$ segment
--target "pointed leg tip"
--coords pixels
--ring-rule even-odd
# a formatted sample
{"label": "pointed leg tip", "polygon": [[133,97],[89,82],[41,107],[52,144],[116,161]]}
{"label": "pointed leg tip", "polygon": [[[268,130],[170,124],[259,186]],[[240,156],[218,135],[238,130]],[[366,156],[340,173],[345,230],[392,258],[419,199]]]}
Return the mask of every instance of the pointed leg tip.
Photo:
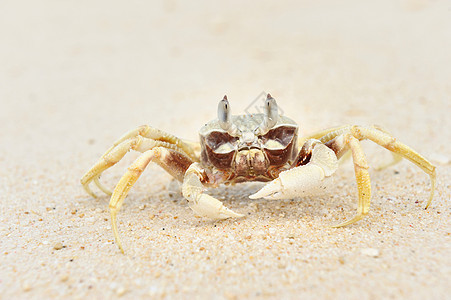
{"label": "pointed leg tip", "polygon": [[102,184],[101,183],[99,179],[99,177],[95,177],[97,178],[94,178],[94,182],[98,188],[104,192],[106,194],[110,196],[112,195],[112,191],[107,188]]}
{"label": "pointed leg tip", "polygon": [[363,219],[364,215],[358,215],[351,219],[335,225],[330,226],[333,228],[338,228],[347,226],[355,223]]}
{"label": "pointed leg tip", "polygon": [[332,228],[338,228],[348,225],[348,223],[347,225],[348,221],[344,221],[346,222],[343,222],[329,226]]}
{"label": "pointed leg tip", "polygon": [[83,187],[86,192],[92,197],[95,199],[99,198],[98,197],[94,192],[93,193],[91,189],[90,189],[88,184],[83,184]]}
{"label": "pointed leg tip", "polygon": [[115,243],[118,247],[120,252],[122,253],[120,254],[125,254],[125,252],[121,242],[120,241],[120,240],[115,239]]}

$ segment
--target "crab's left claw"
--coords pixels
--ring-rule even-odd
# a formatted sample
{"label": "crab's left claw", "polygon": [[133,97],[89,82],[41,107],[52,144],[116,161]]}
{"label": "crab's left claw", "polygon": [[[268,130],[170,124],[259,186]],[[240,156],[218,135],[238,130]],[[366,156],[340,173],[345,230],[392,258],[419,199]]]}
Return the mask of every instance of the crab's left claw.
{"label": "crab's left claw", "polygon": [[248,196],[252,199],[262,198],[271,199],[287,199],[308,196],[317,194],[327,188],[328,182],[327,178],[328,178],[335,172],[338,166],[338,161],[334,152],[329,148],[323,144],[317,144],[313,149],[310,161],[305,165],[299,166],[289,170],[280,173],[278,178],[267,184],[255,194]]}
{"label": "crab's left claw", "polygon": [[224,206],[222,202],[207,194],[203,194],[205,189],[200,179],[203,177],[202,173],[202,169],[198,163],[193,163],[186,171],[182,187],[183,196],[188,200],[189,207],[198,214],[215,220],[226,219],[232,217],[238,218],[244,215],[239,214]]}

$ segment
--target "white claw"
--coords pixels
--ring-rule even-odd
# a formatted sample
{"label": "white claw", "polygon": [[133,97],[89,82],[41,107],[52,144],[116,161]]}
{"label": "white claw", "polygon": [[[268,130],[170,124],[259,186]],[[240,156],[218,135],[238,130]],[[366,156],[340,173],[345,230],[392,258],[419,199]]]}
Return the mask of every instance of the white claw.
{"label": "white claw", "polygon": [[[239,217],[243,217],[244,215],[236,213],[224,206],[222,202],[211,196],[207,194],[204,194],[204,188],[202,184],[196,174],[189,169],[185,175],[184,181],[182,187],[182,195],[186,198],[191,209],[198,214],[212,219],[226,219],[232,217],[238,218]],[[198,166],[194,163],[192,167],[195,171]]]}
{"label": "white claw", "polygon": [[269,199],[290,199],[300,197],[315,195],[320,193],[326,189],[329,184],[329,176],[333,174],[337,168],[337,159],[333,151],[321,144],[313,148],[312,159],[307,165],[300,166],[280,173],[278,178],[267,184],[261,189],[254,194],[249,196],[252,199],[262,198]]}
{"label": "white claw", "polygon": [[255,193],[249,196],[250,199],[267,198],[276,196],[283,188],[281,182],[282,181],[278,178],[271,182],[265,185],[265,186]]}
{"label": "white claw", "polygon": [[325,176],[324,170],[320,167],[314,164],[307,164],[307,165],[294,168],[283,172],[279,174],[279,177],[266,185],[258,192],[250,196],[251,199],[262,198],[274,200],[277,199],[287,199],[308,196],[317,194],[326,186],[322,183]]}
{"label": "white claw", "polygon": [[226,207],[218,200],[211,196],[207,194],[201,194],[196,201],[189,201],[189,207],[198,214],[209,218],[217,220],[222,219],[226,219],[232,217],[238,218],[239,217],[243,217],[243,215],[236,213],[230,209]]}

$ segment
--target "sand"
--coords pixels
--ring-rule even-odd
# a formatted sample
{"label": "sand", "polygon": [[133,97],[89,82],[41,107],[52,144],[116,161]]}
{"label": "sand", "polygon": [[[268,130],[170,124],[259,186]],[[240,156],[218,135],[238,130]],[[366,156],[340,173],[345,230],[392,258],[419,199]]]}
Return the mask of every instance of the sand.
{"label": "sand", "polygon": [[[323,1],[315,5],[293,1],[249,3],[233,2],[214,4],[207,1],[192,3],[169,0],[155,2],[131,1],[119,5],[106,1],[40,1],[1,1],[0,6],[0,266],[0,299],[87,298],[163,298],[238,299],[243,298],[326,299],[450,299],[451,258],[450,186],[451,174],[451,84],[451,5],[449,1]],[[340,124],[379,124],[437,165],[438,187],[430,209],[424,210],[430,187],[428,175],[407,160],[378,173],[374,167],[391,158],[387,151],[369,142],[363,143],[371,169],[373,199],[368,217],[352,226],[336,229],[329,227],[354,215],[356,208],[356,188],[351,161],[343,164],[335,176],[335,183],[325,195],[284,201],[251,200],[247,197],[262,185],[253,183],[219,188],[209,192],[246,217],[215,222],[194,215],[178,191],[178,185],[156,165],[151,165],[132,189],[119,215],[119,228],[126,253],[122,255],[113,241],[107,195],[94,199],[85,193],[78,180],[116,139],[130,129],[146,123],[184,138],[196,140],[199,127],[216,116],[217,102],[227,93],[234,114],[258,110],[260,96],[269,91],[277,100],[284,114],[299,122],[302,135]],[[113,188],[137,154],[132,152],[102,176],[102,183]]]}

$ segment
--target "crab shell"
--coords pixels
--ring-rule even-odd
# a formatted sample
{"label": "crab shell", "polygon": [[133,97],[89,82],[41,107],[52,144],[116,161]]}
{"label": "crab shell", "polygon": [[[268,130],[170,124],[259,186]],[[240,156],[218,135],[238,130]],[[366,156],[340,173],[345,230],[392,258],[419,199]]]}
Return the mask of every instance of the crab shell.
{"label": "crab shell", "polygon": [[247,181],[270,181],[277,177],[279,173],[289,168],[296,159],[298,152],[297,140],[298,126],[293,120],[284,116],[279,116],[276,124],[264,134],[258,134],[260,126],[264,122],[265,114],[250,114],[246,115],[231,116],[231,122],[236,128],[236,134],[231,134],[220,127],[218,119],[211,121],[203,126],[199,131],[201,144],[201,163],[204,167],[227,174],[227,183],[233,183]]}

